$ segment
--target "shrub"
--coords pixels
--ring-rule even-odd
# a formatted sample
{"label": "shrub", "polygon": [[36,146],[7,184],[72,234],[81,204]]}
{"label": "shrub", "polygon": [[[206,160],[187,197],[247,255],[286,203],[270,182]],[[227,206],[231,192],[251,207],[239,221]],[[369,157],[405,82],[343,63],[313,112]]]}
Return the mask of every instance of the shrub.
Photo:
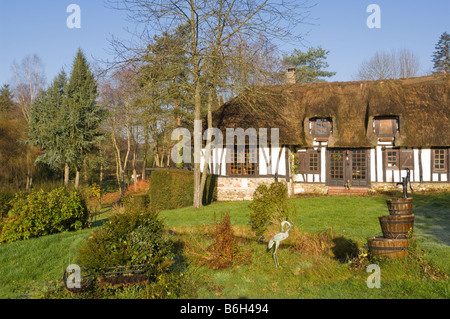
{"label": "shrub", "polygon": [[269,225],[275,222],[280,222],[289,218],[288,197],[288,192],[286,186],[280,182],[274,182],[268,187],[264,184],[260,184],[256,189],[253,195],[253,200],[249,207],[252,211],[249,215],[251,227],[257,237],[262,237]]}
{"label": "shrub", "polygon": [[[88,267],[92,270],[93,277],[97,277],[98,282],[102,282],[104,268],[109,267],[140,265],[148,266],[148,272],[144,273],[148,280],[142,285],[136,285],[128,284],[111,288],[107,285],[94,287],[82,298],[149,298],[153,299],[166,298],[178,298],[182,295],[191,296],[192,283],[183,271],[183,263],[171,266],[182,248],[179,242],[172,240],[170,235],[165,230],[164,224],[154,212],[138,210],[129,207],[121,206],[122,213],[117,213],[111,217],[109,222],[105,223],[102,227],[95,230],[79,251],[76,263],[81,266]],[[116,276],[116,279],[125,280],[131,276]]]}
{"label": "shrub", "polygon": [[[149,196],[150,198],[150,206],[152,210],[156,210],[173,209],[190,206],[193,202],[194,184],[194,172],[178,170],[156,170],[151,173],[150,180]],[[206,181],[204,194],[202,196],[203,204],[208,204],[215,200],[216,183],[216,179],[213,175],[209,174]]]}
{"label": "shrub", "polygon": [[155,273],[161,272],[164,265],[168,266],[171,255],[172,248],[172,244],[165,233],[163,223],[158,218],[157,213],[147,212],[137,212],[125,211],[124,213],[118,214],[111,217],[110,221],[94,232],[88,240],[82,247],[78,255],[79,262],[81,266],[90,267],[94,272],[105,267],[109,267],[146,264],[155,266]]}
{"label": "shrub", "polygon": [[142,194],[136,195],[132,194],[128,194],[127,196],[126,194],[122,200],[122,203],[126,211],[145,211],[148,209],[149,205],[149,195],[147,194]]}
{"label": "shrub", "polygon": [[221,269],[229,267],[236,263],[245,262],[249,260],[251,251],[249,251],[245,254],[241,253],[235,236],[232,227],[229,214],[227,213],[219,223],[215,222],[215,228],[213,236],[215,241],[208,247],[206,256],[200,264],[206,264],[207,267],[213,269]]}
{"label": "shrub", "polygon": [[52,234],[65,231],[79,230],[88,225],[88,211],[85,202],[78,192],[73,191],[71,192],[63,188],[58,188],[48,192],[41,190],[27,194],[19,194],[13,199],[11,208],[9,211],[8,216],[4,221],[0,238],[0,242],[9,242]]}
{"label": "shrub", "polygon": [[14,195],[9,194],[0,192],[0,221],[3,217],[7,217],[9,211],[12,207],[12,203],[11,202],[13,198],[14,200]]}

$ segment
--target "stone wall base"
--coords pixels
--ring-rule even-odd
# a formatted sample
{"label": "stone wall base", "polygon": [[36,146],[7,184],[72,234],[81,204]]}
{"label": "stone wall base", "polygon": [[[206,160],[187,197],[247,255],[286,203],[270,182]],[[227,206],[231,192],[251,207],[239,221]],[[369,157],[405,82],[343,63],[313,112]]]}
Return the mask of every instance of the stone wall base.
{"label": "stone wall base", "polygon": [[[233,201],[252,200],[254,192],[260,183],[262,183],[268,186],[274,182],[274,178],[239,178],[223,177],[219,176],[217,182],[217,201]],[[279,178],[279,182],[283,182],[288,189],[289,195],[292,196],[299,194],[328,194],[328,186],[324,183],[289,183],[283,178]],[[412,183],[413,191],[450,191],[450,183]],[[402,191],[402,186],[395,183],[371,183],[369,190],[373,192],[378,191]]]}
{"label": "stone wall base", "polygon": [[[265,184],[268,186],[275,181],[273,177],[269,178],[240,178],[218,177],[217,184],[217,201],[228,201],[251,200],[253,199],[253,194],[259,184]],[[279,178],[278,181],[285,183],[290,196],[297,194],[307,193],[320,194],[327,194],[328,187],[324,184],[302,183],[289,183],[283,178]]]}
{"label": "stone wall base", "polygon": [[291,195],[302,194],[327,194],[328,190],[328,186],[327,186],[323,183],[293,183],[293,194],[291,190]]}
{"label": "stone wall base", "polygon": [[[431,183],[422,183],[412,182],[411,185],[414,191],[450,191],[450,183],[446,182],[438,183],[437,182]],[[370,191],[391,191],[396,190],[401,191],[403,190],[402,185],[396,185],[396,183],[371,183]],[[408,192],[410,192],[409,185],[408,187]]]}
{"label": "stone wall base", "polygon": [[[240,178],[222,177],[218,177],[217,184],[217,201],[230,201],[249,200],[253,200],[253,194],[259,184],[265,184],[268,186],[274,182],[274,178]],[[279,182],[285,182],[284,178],[279,178]]]}

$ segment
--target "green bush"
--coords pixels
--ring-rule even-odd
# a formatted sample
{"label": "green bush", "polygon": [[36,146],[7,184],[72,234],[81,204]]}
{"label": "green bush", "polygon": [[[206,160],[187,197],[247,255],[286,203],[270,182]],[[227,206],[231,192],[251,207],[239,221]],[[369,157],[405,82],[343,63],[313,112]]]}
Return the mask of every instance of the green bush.
{"label": "green bush", "polygon": [[107,267],[148,264],[154,266],[154,272],[162,271],[165,265],[169,265],[169,260],[172,256],[172,243],[164,232],[164,226],[156,213],[148,212],[134,212],[126,211],[123,213],[113,215],[108,222],[94,232],[85,244],[81,248],[78,255],[79,265],[89,267],[95,272],[102,268]]}
{"label": "green bush", "polygon": [[130,194],[125,196],[122,200],[122,203],[126,211],[145,211],[148,209],[149,205],[149,195],[147,194],[140,194],[138,195]]}
{"label": "green bush", "polygon": [[48,192],[42,190],[33,192],[29,194],[18,194],[11,202],[12,206],[7,217],[3,220],[3,224],[0,236],[0,242],[9,242],[52,234],[65,231],[79,230],[88,225],[88,210],[85,202],[79,193],[74,191],[68,191],[63,188],[58,188]]}
{"label": "green bush", "polygon": [[280,222],[289,218],[288,197],[288,192],[286,186],[280,182],[274,182],[268,187],[264,184],[260,184],[256,189],[253,195],[253,200],[249,207],[253,212],[249,215],[251,227],[257,237],[262,237],[269,225],[275,222]]}
{"label": "green bush", "polygon": [[[149,196],[150,198],[150,206],[152,210],[174,209],[189,206],[193,204],[194,183],[194,176],[193,172],[178,170],[156,170],[151,173],[150,180]],[[210,174],[209,173],[205,185],[205,190],[202,199],[203,204],[208,204],[215,200],[216,196],[216,177]]]}
{"label": "green bush", "polygon": [[6,193],[1,193],[0,191],[0,220],[5,217],[7,217],[9,211],[12,207],[12,203],[11,202],[13,198],[14,200],[14,195],[13,195]]}

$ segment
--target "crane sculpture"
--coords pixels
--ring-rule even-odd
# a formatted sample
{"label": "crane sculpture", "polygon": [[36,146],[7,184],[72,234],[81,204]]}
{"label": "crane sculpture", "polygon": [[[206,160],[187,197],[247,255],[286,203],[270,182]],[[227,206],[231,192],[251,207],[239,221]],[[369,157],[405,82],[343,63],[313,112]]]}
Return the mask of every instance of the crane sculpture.
{"label": "crane sculpture", "polygon": [[[285,240],[289,235],[289,229],[290,231],[292,225],[287,221],[283,221],[282,223],[281,221],[281,230],[282,232],[277,234],[269,240],[267,251],[271,250],[275,243],[275,246],[274,251],[272,255],[275,263],[275,267],[278,267],[279,263],[278,262],[277,254],[277,250],[282,240]],[[284,226],[287,224],[288,228],[285,232],[284,230]]]}

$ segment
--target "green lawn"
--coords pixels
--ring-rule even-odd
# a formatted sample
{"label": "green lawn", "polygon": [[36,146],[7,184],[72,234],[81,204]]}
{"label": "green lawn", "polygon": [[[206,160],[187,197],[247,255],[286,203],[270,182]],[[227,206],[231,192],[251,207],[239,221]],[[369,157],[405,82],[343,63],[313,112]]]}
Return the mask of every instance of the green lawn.
{"label": "green lawn", "polygon": [[[369,275],[364,267],[356,269],[326,254],[312,254],[302,251],[301,235],[314,236],[322,232],[332,233],[344,242],[365,246],[367,237],[381,235],[378,216],[389,214],[385,202],[388,197],[382,196],[358,197],[310,197],[291,199],[291,220],[294,224],[289,237],[280,247],[278,254],[281,267],[275,269],[271,254],[266,251],[266,246],[256,243],[248,225],[249,202],[215,203],[197,210],[189,207],[160,213],[168,228],[175,232],[175,238],[185,243],[184,253],[192,290],[198,298],[446,298],[450,298],[450,282],[448,278],[450,271],[450,240],[449,236],[450,220],[450,192],[440,194],[414,195],[414,212],[416,216],[415,233],[418,251],[413,257],[400,260],[377,261],[381,270],[381,289],[369,289],[365,283]],[[89,229],[78,232],[54,235],[0,246],[0,298],[39,298],[48,290],[60,285],[63,269],[69,264],[75,262],[76,253],[93,229]],[[249,263],[236,265],[222,270],[213,270],[197,264],[206,248],[212,241],[211,234],[214,215],[218,221],[224,213],[229,213],[235,234],[238,238],[240,251],[250,251]],[[268,229],[267,239],[280,230],[279,226]]]}
{"label": "green lawn", "polygon": [[[444,298],[450,298],[449,280],[436,277],[427,270],[427,266],[446,274],[450,273],[450,250],[448,238],[448,232],[450,225],[450,194],[415,195],[415,212],[417,219],[415,234],[420,252],[418,257],[392,261],[380,261],[382,277],[382,289],[368,289],[366,282],[368,275],[366,269],[354,270],[346,264],[328,256],[296,253],[289,249],[293,244],[289,237],[282,245],[278,254],[281,267],[275,270],[270,253],[266,252],[265,245],[254,244],[248,221],[248,202],[217,203],[195,210],[191,208],[161,212],[168,226],[177,231],[188,234],[188,240],[204,248],[209,244],[204,235],[205,229],[209,229],[214,216],[219,219],[221,214],[229,213],[237,235],[246,239],[241,246],[243,250],[252,248],[252,262],[248,265],[240,265],[226,270],[193,269],[200,279],[198,291],[199,298]],[[320,197],[291,199],[293,228],[290,233],[292,238],[299,233],[313,234],[330,230],[345,242],[355,243],[360,247],[366,247],[368,237],[382,235],[377,216],[388,215],[385,196],[361,197]],[[280,230],[272,228],[267,239]]]}

